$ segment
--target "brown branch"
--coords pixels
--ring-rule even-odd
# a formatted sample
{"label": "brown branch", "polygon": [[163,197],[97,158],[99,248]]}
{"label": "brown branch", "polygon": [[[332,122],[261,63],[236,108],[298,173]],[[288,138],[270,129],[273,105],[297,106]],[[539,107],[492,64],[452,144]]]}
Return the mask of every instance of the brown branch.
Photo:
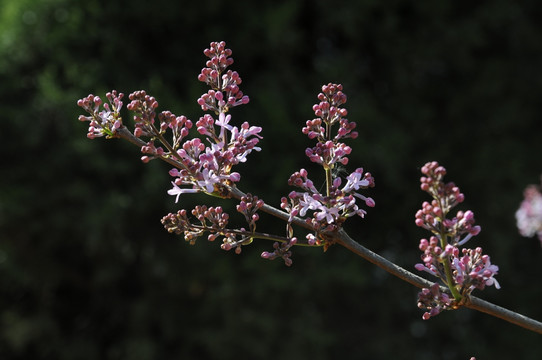
{"label": "brown branch", "polygon": [[356,254],[393,275],[411,284],[420,288],[429,288],[433,283],[419,276],[414,274],[366,248],[351,238],[342,228],[337,234],[335,239],[339,245],[341,245]]}
{"label": "brown branch", "polygon": [[518,313],[499,306],[486,301],[482,299],[471,296],[470,302],[467,304],[465,306],[471,309],[486,313],[492,316],[497,317],[516,325],[537,333],[542,334],[542,323],[536,320],[530,318]]}
{"label": "brown branch", "polygon": [[[412,273],[364,247],[349,236],[342,229],[338,234],[336,238],[337,243],[381,268],[395,276],[413,285],[422,288],[432,286],[431,282]],[[470,300],[464,306],[471,309],[486,313],[492,316],[497,317],[516,325],[537,333],[542,334],[542,323],[538,321],[473,296],[470,296]]]}

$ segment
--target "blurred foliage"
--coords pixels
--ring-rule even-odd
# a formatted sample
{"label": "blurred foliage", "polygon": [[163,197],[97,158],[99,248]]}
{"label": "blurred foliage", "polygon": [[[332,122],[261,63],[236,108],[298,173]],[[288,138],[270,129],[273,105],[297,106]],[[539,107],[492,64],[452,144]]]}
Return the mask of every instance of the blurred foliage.
{"label": "blurred foliage", "polygon": [[[350,119],[357,121],[360,137],[350,143],[354,150],[349,167],[363,166],[376,177],[377,186],[371,193],[377,203],[365,220],[352,220],[347,229],[359,241],[410,270],[419,259],[417,242],[425,234],[413,224],[414,213],[427,198],[418,188],[419,169],[426,161],[439,160],[467,196],[463,209],[471,208],[483,230],[472,246],[483,246],[500,268],[501,291],[490,289],[475,295],[541,320],[541,250],[537,239],[521,239],[515,228],[514,214],[526,185],[537,182],[542,169],[540,133],[542,76],[541,9],[536,1],[333,1],[201,1],[0,0],[0,131],[4,145],[0,181],[0,359],[9,359],[319,359],[431,359],[506,358],[539,359],[542,352],[539,336],[494,318],[468,310],[445,313],[425,323],[415,305],[416,290],[337,246],[325,252],[296,248],[293,268],[260,259],[259,254],[270,247],[269,243],[251,245],[239,257],[203,240],[193,247],[163,231],[158,219],[177,208],[165,191],[169,188],[168,165],[158,163],[140,164],[138,149],[119,141],[87,140],[85,125],[77,121],[76,100],[90,93],[102,95],[113,88],[126,93],[143,88],[156,97],[163,108],[196,120],[202,114],[195,100],[206,88],[195,79],[205,61],[202,51],[211,41],[226,40],[252,103],[233,111],[233,117],[264,128],[263,150],[238,168],[243,176],[240,187],[276,206],[289,189],[285,181],[297,168],[306,167],[314,179],[320,176],[302,154],[310,142],[299,132],[305,120],[313,118],[311,107],[322,83],[344,83]],[[267,231],[282,233],[284,224],[263,218]],[[186,195],[181,205],[186,208],[210,199]]]}

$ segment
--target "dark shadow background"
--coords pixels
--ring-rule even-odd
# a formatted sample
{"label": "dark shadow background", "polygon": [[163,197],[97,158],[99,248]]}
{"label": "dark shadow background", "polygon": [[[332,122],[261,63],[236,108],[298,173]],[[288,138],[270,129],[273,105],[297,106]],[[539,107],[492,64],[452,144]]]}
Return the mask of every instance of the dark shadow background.
{"label": "dark shadow background", "polygon": [[[358,241],[410,270],[419,259],[418,240],[427,235],[414,225],[414,213],[428,197],[418,189],[419,169],[426,161],[439,160],[467,197],[461,209],[472,209],[484,231],[470,244],[483,247],[500,269],[501,291],[490,288],[475,295],[538,319],[542,319],[541,250],[538,240],[521,238],[516,232],[514,214],[526,185],[537,182],[542,169],[540,131],[542,80],[542,9],[537,1],[332,1],[202,1],[0,0],[0,133],[2,141],[0,188],[0,359],[21,359],[365,359],[541,359],[541,336],[469,309],[445,313],[424,323],[415,303],[417,290],[337,246],[326,252],[296,248],[293,267],[260,259],[261,251],[270,249],[270,243],[255,243],[238,256],[202,239],[195,247],[163,231],[159,218],[177,208],[168,194],[170,166],[160,163],[141,164],[139,150],[126,142],[86,139],[86,125],[77,121],[76,99],[114,89],[127,93],[143,88],[158,98],[161,107],[197,120],[202,113],[195,101],[207,89],[196,78],[205,61],[202,51],[212,41],[225,40],[233,52],[234,66],[243,78],[242,90],[252,98],[249,105],[234,109],[233,119],[264,127],[261,153],[252,154],[248,163],[237,167],[243,177],[239,186],[277,207],[280,198],[292,190],[285,184],[290,174],[305,166],[318,181],[316,170],[302,154],[310,143],[300,132],[323,83],[342,83],[348,96],[349,119],[357,122],[361,137],[350,143],[354,150],[348,170],[361,166],[374,174],[378,186],[370,192],[378,204],[365,219],[350,220],[347,229]],[[282,234],[285,225],[263,217],[261,229]],[[218,203],[201,196],[183,196],[181,206],[188,208],[200,202]]]}

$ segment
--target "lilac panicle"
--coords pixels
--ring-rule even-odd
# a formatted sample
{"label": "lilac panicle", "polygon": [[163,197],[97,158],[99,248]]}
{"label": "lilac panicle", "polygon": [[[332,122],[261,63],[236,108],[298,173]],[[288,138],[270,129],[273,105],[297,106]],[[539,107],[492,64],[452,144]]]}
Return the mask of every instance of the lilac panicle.
{"label": "lilac panicle", "polygon": [[[204,111],[210,111],[215,114],[205,114],[195,124],[198,133],[207,139],[202,140],[197,137],[191,139],[189,135],[194,123],[185,116],[177,116],[169,111],[157,113],[158,101],[143,90],[130,93],[127,109],[135,114],[133,118],[135,123],[133,134],[136,138],[145,139],[145,145],[141,146],[142,155],[141,160],[146,163],[154,159],[172,160],[179,165],[169,173],[174,177],[173,186],[168,192],[178,201],[181,194],[199,192],[226,196],[227,188],[240,180],[240,174],[231,169],[240,162],[246,162],[249,153],[261,150],[257,145],[260,139],[261,127],[253,126],[246,122],[236,126],[227,112],[233,107],[249,103],[249,99],[240,89],[241,79],[238,73],[227,69],[233,62],[231,50],[226,48],[225,42],[212,42],[204,52],[208,59],[198,78],[212,88],[197,101]],[[90,95],[78,101],[78,105],[88,112],[90,116],[79,116],[80,121],[90,121],[87,137],[92,138],[103,136],[110,138],[117,137],[117,129],[124,127],[120,113],[123,95],[113,91],[107,94],[109,104],[104,104],[98,96]],[[167,135],[171,140],[166,139]]]}
{"label": "lilac panicle", "polygon": [[161,221],[167,231],[178,235],[183,234],[186,241],[188,241],[191,245],[195,244],[196,240],[206,232],[212,232],[208,239],[213,242],[219,235],[227,237],[232,235],[226,229],[229,219],[229,215],[223,211],[222,207],[210,207],[197,205],[191,212],[195,219],[196,223],[188,217],[188,212],[183,209],[174,214],[171,213],[163,217]]}
{"label": "lilac panicle", "polygon": [[497,289],[501,287],[494,277],[498,272],[498,266],[491,264],[489,255],[484,255],[480,246],[475,249],[459,248],[481,232],[481,227],[475,224],[473,211],[458,211],[454,217],[448,217],[452,208],[464,201],[464,196],[453,182],[445,183],[443,178],[447,170],[436,162],[429,162],[422,167],[421,188],[432,196],[433,200],[422,204],[422,209],[417,211],[415,217],[416,225],[430,231],[433,235],[428,239],[420,239],[419,248],[422,252],[422,263],[416,264],[415,268],[420,271],[424,271],[438,278],[451,291],[451,296],[441,291],[439,286],[436,282],[431,289],[423,289],[418,296],[418,307],[430,310],[423,315],[423,319],[428,319],[444,310],[454,309],[466,301],[474,289],[484,290],[485,286],[494,285]]}
{"label": "lilac panicle", "polygon": [[418,308],[423,309],[429,310],[423,314],[422,319],[427,320],[431,317],[438,315],[441,311],[453,309],[452,301],[446,293],[442,292],[438,284],[434,283],[430,288],[426,288],[422,289],[418,295]]}
{"label": "lilac panicle", "polygon": [[[142,161],[146,163],[154,159],[161,159],[175,166],[169,173],[173,178],[172,187],[166,192],[178,201],[182,194],[200,192],[228,198],[230,188],[240,181],[240,173],[232,171],[234,166],[247,160],[248,155],[254,151],[260,151],[258,145],[262,128],[245,122],[236,125],[228,112],[234,107],[247,104],[250,98],[239,89],[242,81],[238,73],[227,68],[233,64],[232,52],[224,42],[213,42],[203,51],[208,61],[197,78],[211,88],[197,100],[203,111],[210,111],[194,123],[184,115],[178,116],[169,111],[158,112],[158,101],[143,90],[133,92],[128,96],[130,103],[125,107],[134,114],[133,138],[128,132],[123,132],[121,136],[141,145]],[[249,194],[241,200],[238,210],[246,217],[250,230],[233,230],[225,228],[229,217],[221,208],[198,206],[189,213],[184,209],[164,217],[161,222],[170,233],[182,234],[191,244],[204,233],[209,232],[209,241],[219,236],[225,237],[221,248],[228,250],[233,249],[239,254],[241,246],[251,242],[258,218],[257,212],[263,205],[263,201]],[[88,137],[92,139],[103,136],[110,138],[121,137],[118,130],[126,128],[120,115],[123,94],[113,91],[107,94],[108,103],[104,104],[101,98],[91,94],[76,103],[90,115],[80,116],[79,120],[89,122]],[[193,127],[198,132],[196,137],[189,136]],[[188,217],[190,213],[197,219],[196,223]]]}
{"label": "lilac panicle", "polygon": [[[305,153],[311,161],[321,165],[326,173],[326,180],[325,193],[321,193],[309,178],[306,170],[302,169],[292,174],[288,182],[290,185],[301,189],[301,191],[292,191],[288,197],[281,198],[281,208],[290,213],[290,223],[294,216],[306,217],[306,222],[314,229],[314,234],[308,234],[307,239],[310,244],[322,245],[327,246],[320,233],[338,231],[346,219],[356,215],[364,217],[367,212],[356,203],[359,198],[367,207],[373,207],[375,204],[373,199],[360,193],[360,191],[375,186],[374,179],[369,172],[364,172],[363,168],[359,168],[344,178],[339,177],[339,171],[334,171],[348,163],[348,156],[353,150],[341,140],[358,137],[358,133],[353,130],[357,124],[346,119],[348,112],[343,106],[348,101],[341,84],[330,84],[322,86],[322,91],[318,96],[319,102],[312,107],[316,118],[307,121],[302,131],[308,137],[317,141],[314,147],[306,149]],[[290,237],[291,227],[287,227]]]}
{"label": "lilac panicle", "polygon": [[[301,131],[311,139],[317,139],[317,144],[312,148],[306,148],[306,154],[310,160],[319,164],[328,169],[332,169],[336,166],[345,165],[349,162],[347,156],[351,153],[351,148],[339,140],[349,138],[356,138],[359,134],[353,130],[357,124],[348,121],[345,117],[348,114],[347,109],[340,107],[346,103],[347,99],[346,95],[342,92],[342,84],[330,84],[322,86],[322,93],[318,94],[319,103],[313,106],[313,110],[317,118],[307,121],[305,126]],[[335,125],[339,125],[336,133],[331,133],[332,129]]]}
{"label": "lilac panicle", "polygon": [[206,68],[203,68],[197,79],[207,84],[212,89],[198,99],[198,103],[204,111],[212,110],[217,114],[227,112],[229,108],[249,103],[249,97],[243,94],[239,87],[242,81],[239,75],[236,71],[229,70],[225,72],[226,68],[235,62],[231,57],[232,51],[226,48],[226,44],[223,42],[212,42],[209,48],[204,50],[204,54],[210,59],[206,63]]}
{"label": "lilac panicle", "polygon": [[275,242],[273,246],[274,250],[273,252],[268,252],[266,251],[262,252],[261,257],[265,259],[273,260],[277,258],[282,258],[286,266],[292,266],[292,261],[291,257],[292,253],[289,249],[297,243],[297,238],[293,237],[288,243],[283,243]]}
{"label": "lilac panicle", "polygon": [[[222,193],[221,185],[232,185],[240,180],[240,173],[230,171],[236,165],[247,160],[247,156],[253,151],[261,151],[257,145],[260,139],[261,127],[251,126],[246,121],[238,127],[231,124],[233,118],[227,112],[233,107],[248,103],[250,98],[243,94],[239,87],[242,81],[238,73],[227,69],[233,62],[232,51],[226,48],[225,42],[212,42],[209,48],[204,50],[204,55],[209,58],[197,79],[207,84],[212,89],[198,99],[198,103],[204,111],[210,111],[219,116],[215,119],[212,114],[205,114],[195,123],[198,134],[207,137],[207,143],[203,142],[197,138],[185,142],[177,151],[176,157],[183,163],[184,167],[177,172],[169,173],[176,178],[174,183],[179,187],[183,185],[189,188],[208,193]],[[177,195],[180,191],[174,191],[173,195]]]}
{"label": "lilac panicle", "polygon": [[77,101],[77,105],[90,114],[89,116],[79,115],[79,121],[89,121],[89,126],[87,136],[90,139],[105,136],[108,138],[112,138],[116,137],[116,131],[123,125],[120,113],[123,104],[122,99],[124,95],[114,90],[107,93],[106,96],[109,102],[104,104],[100,97],[91,94],[84,98]]}
{"label": "lilac panicle", "polygon": [[206,237],[210,241],[215,241],[218,237],[223,237],[223,242],[220,247],[224,250],[234,250],[236,254],[240,254],[242,245],[247,245],[251,243],[256,229],[256,223],[259,219],[258,211],[264,205],[263,201],[249,193],[241,198],[237,211],[243,214],[249,225],[250,230],[240,229],[231,229],[227,228],[229,216],[221,207],[208,207],[204,205],[197,205],[190,213],[192,216],[184,209],[177,211],[177,213],[171,213],[163,217],[161,221],[167,231],[179,235],[184,235],[185,240],[193,245],[199,237],[203,236],[206,232],[210,234]]}
{"label": "lilac panicle", "polygon": [[236,206],[237,211],[244,215],[247,222],[249,226],[251,232],[256,232],[256,223],[259,219],[258,211],[262,208],[264,204],[263,200],[259,199],[258,197],[253,195],[249,193],[244,196],[242,196],[239,205]]}

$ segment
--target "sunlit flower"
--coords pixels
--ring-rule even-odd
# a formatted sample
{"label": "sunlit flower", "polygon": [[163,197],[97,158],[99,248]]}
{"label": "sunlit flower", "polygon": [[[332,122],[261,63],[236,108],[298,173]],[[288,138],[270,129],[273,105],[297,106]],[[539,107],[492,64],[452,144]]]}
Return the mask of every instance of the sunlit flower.
{"label": "sunlit flower", "polygon": [[168,194],[174,196],[176,196],[175,203],[177,203],[179,199],[179,196],[184,193],[195,193],[200,191],[197,189],[181,188],[174,183],[176,182],[170,182],[173,184],[173,188],[167,191]]}

